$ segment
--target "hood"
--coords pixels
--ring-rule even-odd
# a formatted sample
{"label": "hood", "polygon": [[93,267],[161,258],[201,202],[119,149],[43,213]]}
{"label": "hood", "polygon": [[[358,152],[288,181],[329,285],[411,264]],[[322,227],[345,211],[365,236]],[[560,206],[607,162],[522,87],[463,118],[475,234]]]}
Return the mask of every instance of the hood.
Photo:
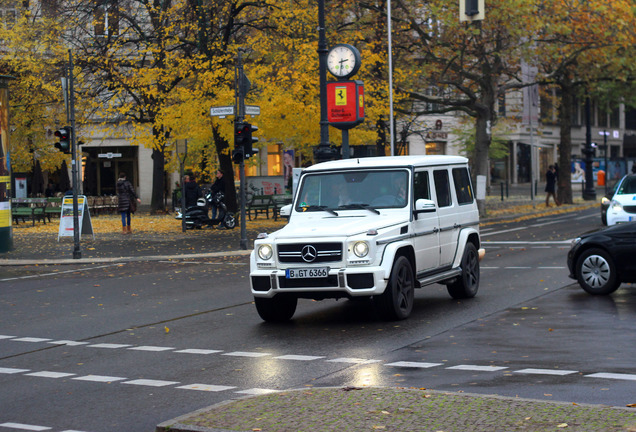
{"label": "hood", "polygon": [[409,222],[404,216],[403,212],[399,215],[384,214],[378,215],[365,212],[363,213],[357,212],[339,212],[339,216],[335,216],[324,212],[315,212],[310,215],[294,213],[286,226],[272,234],[269,238],[283,239],[287,239],[291,238],[295,239],[323,237],[347,237],[364,233],[371,229],[379,230],[385,228],[397,225],[405,224]]}

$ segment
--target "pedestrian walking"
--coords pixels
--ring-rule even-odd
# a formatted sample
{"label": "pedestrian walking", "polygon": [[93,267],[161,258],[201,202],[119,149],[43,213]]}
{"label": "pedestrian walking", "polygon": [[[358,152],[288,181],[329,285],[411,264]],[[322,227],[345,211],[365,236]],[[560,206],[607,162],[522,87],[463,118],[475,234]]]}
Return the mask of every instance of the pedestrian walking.
{"label": "pedestrian walking", "polygon": [[545,189],[546,195],[546,207],[550,207],[549,200],[550,196],[552,196],[556,205],[560,207],[560,204],[556,197],[555,193],[556,181],[556,173],[554,165],[550,165],[546,174],[546,185]]}
{"label": "pedestrian walking", "polygon": [[116,187],[118,198],[118,210],[121,214],[123,234],[131,234],[131,213],[136,212],[137,203],[142,202],[137,196],[131,183],[126,178],[125,172],[120,172]]}

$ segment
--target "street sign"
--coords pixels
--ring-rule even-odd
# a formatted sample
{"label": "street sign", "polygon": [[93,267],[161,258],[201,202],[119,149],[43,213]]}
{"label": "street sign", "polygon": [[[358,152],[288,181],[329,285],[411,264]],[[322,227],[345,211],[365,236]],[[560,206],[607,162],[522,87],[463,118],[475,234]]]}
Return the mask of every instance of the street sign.
{"label": "street sign", "polygon": [[260,106],[257,106],[245,105],[245,114],[254,116],[255,115],[260,115]]}
{"label": "street sign", "polygon": [[213,116],[225,117],[226,116],[235,114],[234,110],[234,106],[223,106],[219,107],[212,107],[210,110],[210,115]]}
{"label": "street sign", "polygon": [[122,157],[122,155],[121,153],[117,153],[107,152],[109,153],[104,153],[98,154],[98,157],[101,158],[109,158],[107,159]]}

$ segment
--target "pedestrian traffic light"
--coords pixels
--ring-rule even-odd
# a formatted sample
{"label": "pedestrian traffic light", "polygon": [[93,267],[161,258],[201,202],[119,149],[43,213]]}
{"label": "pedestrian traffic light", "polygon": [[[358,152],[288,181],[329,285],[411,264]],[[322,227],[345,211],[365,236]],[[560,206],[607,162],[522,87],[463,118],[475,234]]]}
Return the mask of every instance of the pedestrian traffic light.
{"label": "pedestrian traffic light", "polygon": [[56,142],[54,146],[61,151],[66,154],[71,154],[71,136],[72,128],[69,126],[64,126],[64,127],[55,131],[54,135],[58,138],[59,142]]}

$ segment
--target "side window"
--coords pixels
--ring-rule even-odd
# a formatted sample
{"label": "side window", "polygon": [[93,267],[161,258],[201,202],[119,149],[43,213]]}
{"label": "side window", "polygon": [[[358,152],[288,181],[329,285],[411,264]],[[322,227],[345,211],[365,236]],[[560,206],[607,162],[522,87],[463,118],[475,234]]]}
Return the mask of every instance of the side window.
{"label": "side window", "polygon": [[448,170],[435,170],[433,173],[434,180],[436,192],[437,201],[439,208],[443,207],[450,206],[452,202],[450,192]]}
{"label": "side window", "polygon": [[414,200],[416,201],[419,199],[431,199],[430,192],[429,180],[429,176],[427,171],[420,171],[415,173],[414,178]]}
{"label": "side window", "polygon": [[459,205],[472,203],[474,199],[470,181],[470,177],[467,168],[453,168],[452,172],[454,183],[454,185]]}

